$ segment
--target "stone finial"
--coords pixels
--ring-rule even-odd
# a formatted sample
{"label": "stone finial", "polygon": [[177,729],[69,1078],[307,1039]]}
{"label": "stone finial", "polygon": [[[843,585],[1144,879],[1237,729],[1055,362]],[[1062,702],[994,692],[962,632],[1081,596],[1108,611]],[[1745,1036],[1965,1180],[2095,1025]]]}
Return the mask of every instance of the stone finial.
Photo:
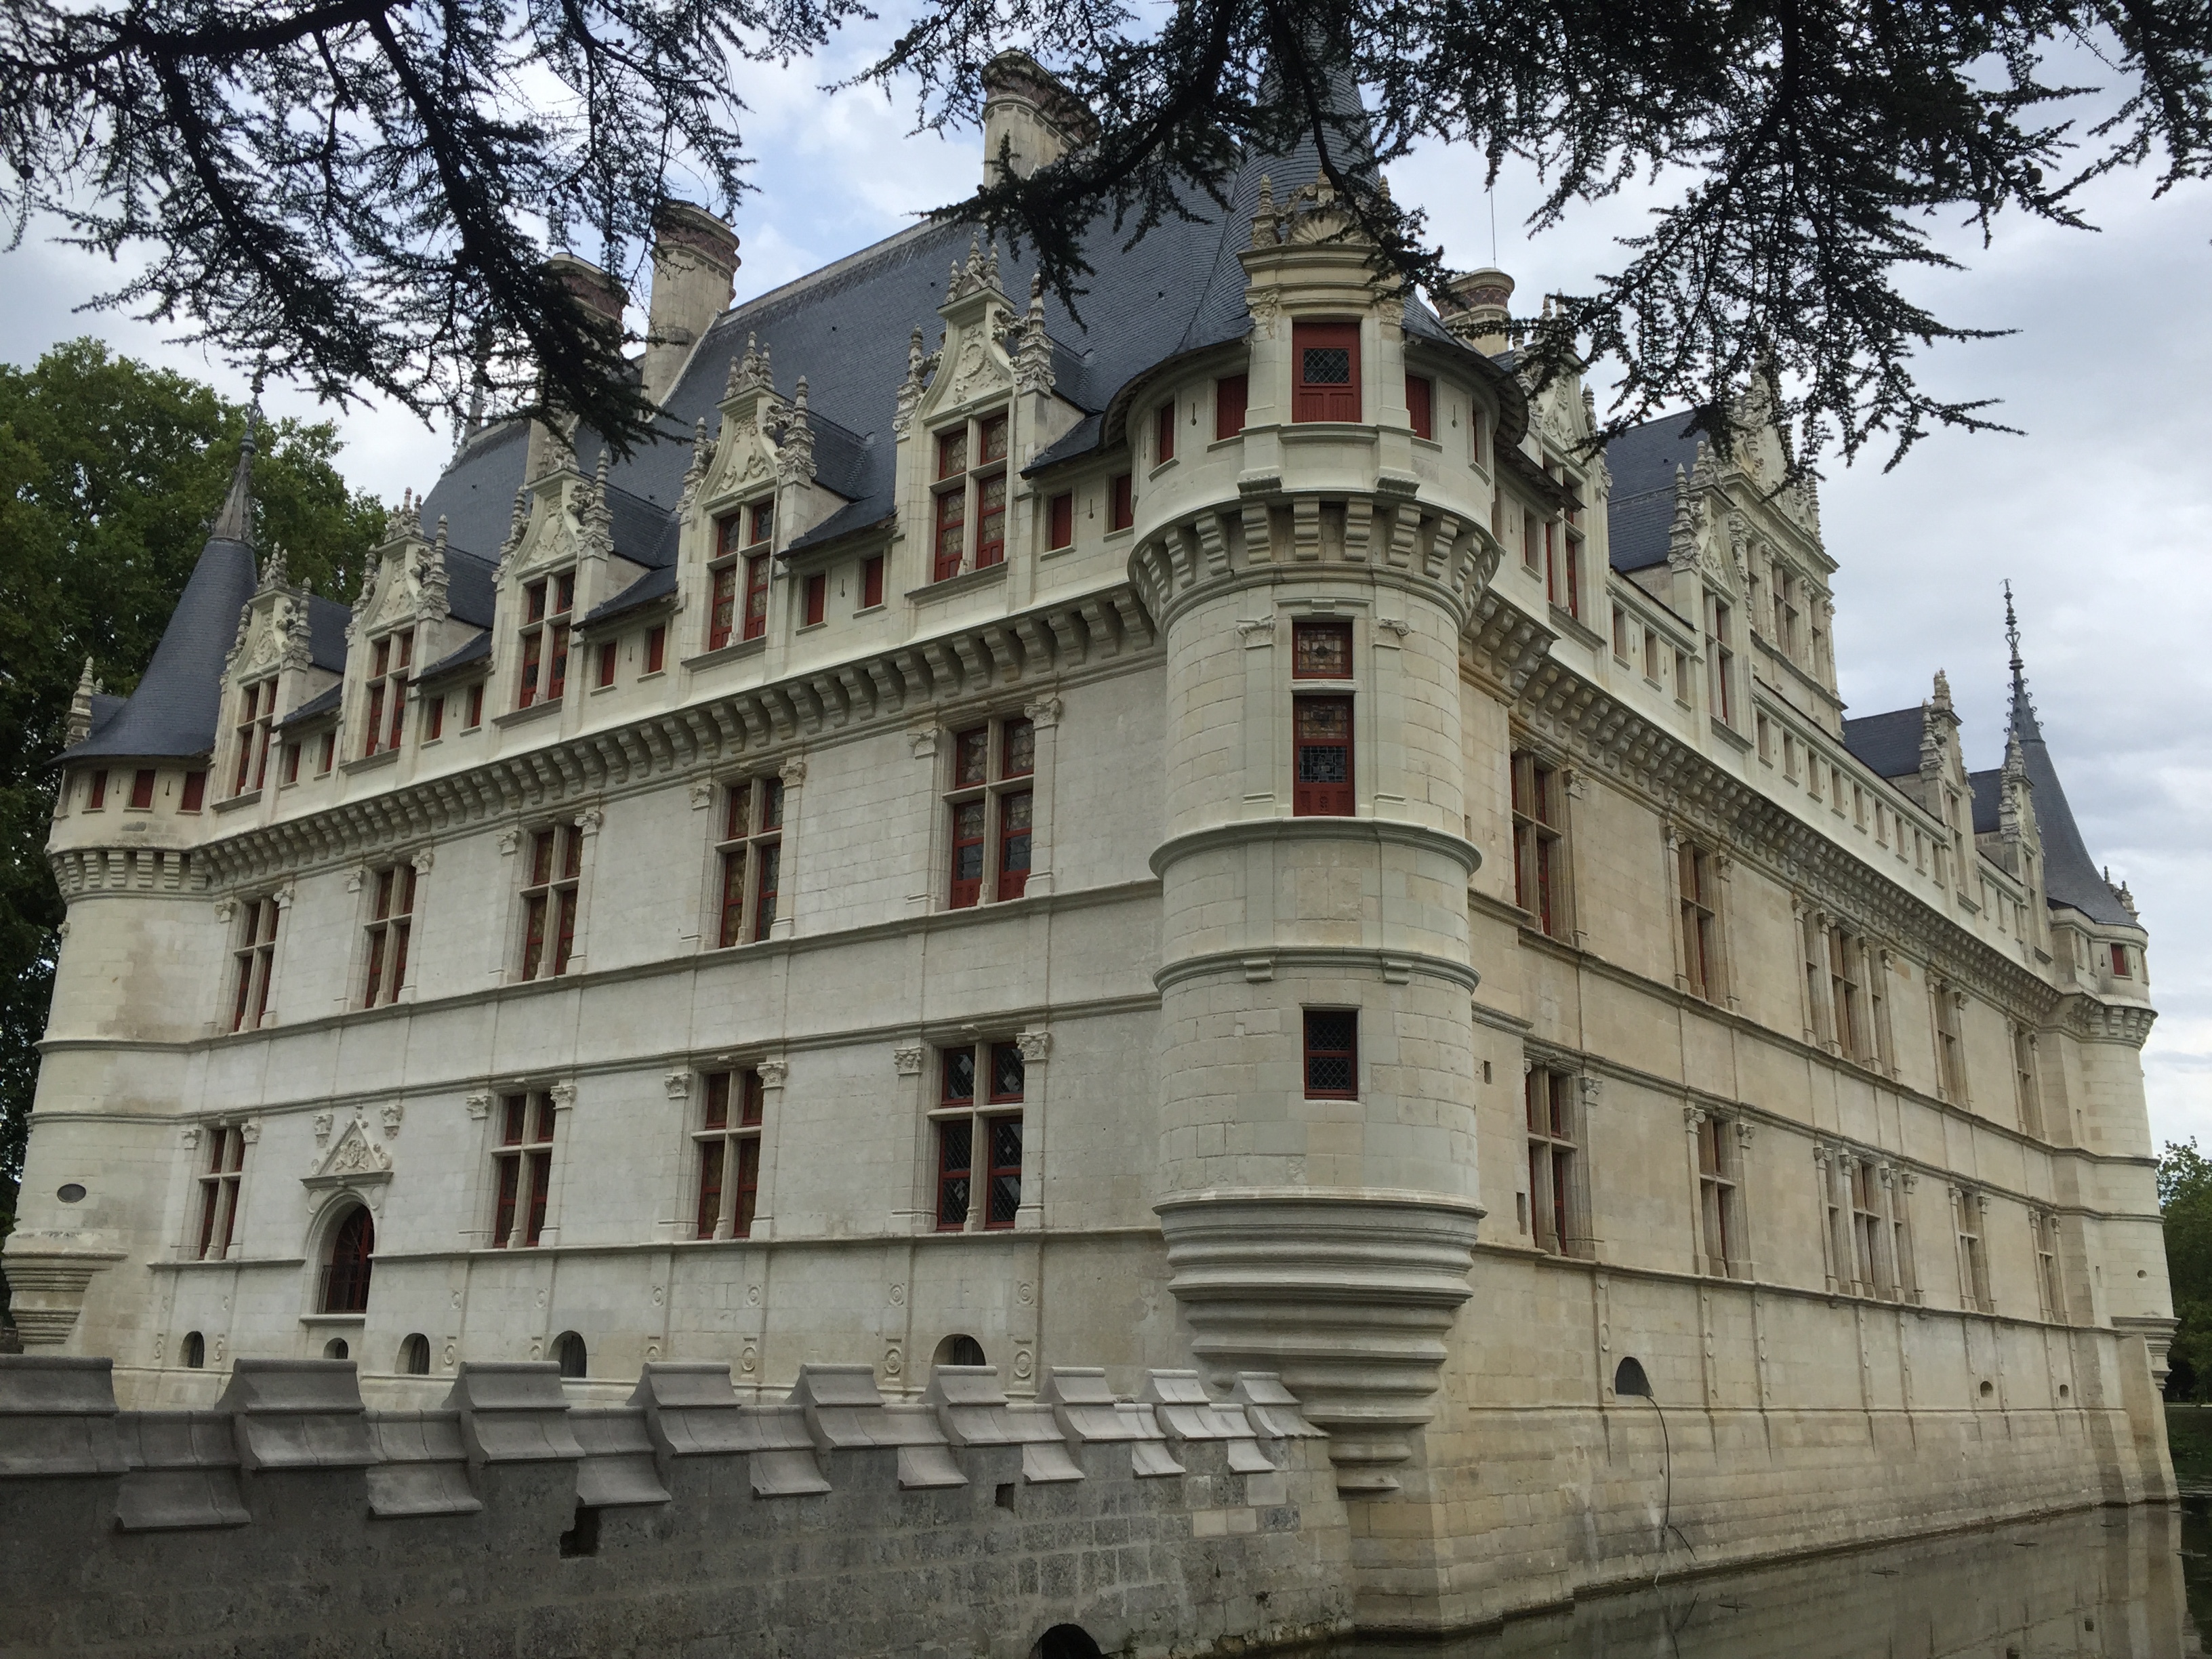
{"label": "stone finial", "polygon": [[1046,330],[1042,295],[1043,281],[1041,271],[1032,275],[1029,305],[1024,319],[1016,333],[1012,360],[1017,389],[1020,392],[1049,393],[1054,386],[1050,341]]}
{"label": "stone finial", "polygon": [[708,434],[706,421],[702,417],[696,422],[691,459],[684,478],[678,511],[680,517],[688,513],[695,504],[706,480],[716,447]]}
{"label": "stone finial", "polygon": [[92,723],[91,699],[99,687],[94,672],[94,659],[88,654],[69,708],[65,728],[65,746],[73,746],[86,740],[89,737]]}
{"label": "stone finial", "polygon": [[1692,502],[1690,478],[1678,463],[1674,484],[1674,507],[1669,534],[1669,565],[1686,568],[1694,565],[1696,558],[1696,518]]}
{"label": "stone finial", "polygon": [[261,416],[258,399],[249,411],[232,480],[225,499],[210,531],[210,540],[231,540],[251,546],[253,541],[252,480],[252,464],[257,452],[255,429]]}
{"label": "stone finial", "polygon": [[1934,707],[1945,713],[1954,713],[1953,699],[1946,672],[1939,668],[1934,675],[1932,702]]}
{"label": "stone finial", "polygon": [[603,447],[597,460],[592,483],[587,492],[580,518],[586,553],[603,556],[613,552],[613,522],[608,493],[609,457],[607,450]]}
{"label": "stone finial", "polygon": [[917,325],[910,334],[907,375],[898,389],[894,422],[894,431],[903,437],[910,426],[913,415],[926,391],[924,341],[923,330]]}
{"label": "stone finial", "polygon": [[782,411],[785,420],[776,447],[776,468],[780,484],[811,483],[814,475],[813,453],[814,439],[808,416],[808,381],[803,374],[797,380],[793,402]]}
{"label": "stone finial", "polygon": [[527,488],[519,488],[515,494],[507,537],[502,545],[500,562],[503,565],[520,549],[531,518]]}
{"label": "stone finial", "polygon": [[756,335],[749,334],[745,350],[740,358],[733,359],[724,396],[724,402],[751,392],[764,392],[773,397],[774,381],[770,349],[759,344]]}
{"label": "stone finial", "polygon": [[280,544],[274,544],[260,571],[255,592],[257,595],[269,593],[289,586],[289,580],[286,553]]}

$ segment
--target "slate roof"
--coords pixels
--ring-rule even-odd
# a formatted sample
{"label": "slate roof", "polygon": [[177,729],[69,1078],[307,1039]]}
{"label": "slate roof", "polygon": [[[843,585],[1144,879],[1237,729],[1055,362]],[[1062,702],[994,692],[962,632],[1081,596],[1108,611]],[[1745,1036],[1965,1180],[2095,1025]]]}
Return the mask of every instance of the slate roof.
{"label": "slate roof", "polygon": [[643,609],[654,603],[672,597],[677,590],[677,571],[672,562],[647,573],[623,592],[601,603],[585,617],[580,626],[586,628]]}
{"label": "slate roof", "polygon": [[2123,905],[2087,849],[2072,811],[2019,672],[2015,665],[2009,724],[2010,733],[2019,738],[2042,848],[2045,886],[2050,907],[2069,906],[2101,925],[2140,926],[2139,920]]}
{"label": "slate roof", "polygon": [[423,669],[417,677],[417,684],[427,683],[465,668],[470,665],[489,658],[490,635],[488,631],[475,635],[468,641]]}
{"label": "slate roof", "polygon": [[343,684],[343,681],[333,684],[294,709],[276,723],[277,730],[292,730],[313,722],[321,717],[337,711],[341,703]]}
{"label": "slate roof", "polygon": [[251,474],[255,449],[249,428],[224,506],[135,691],[103,721],[98,720],[88,738],[56,757],[55,765],[96,758],[194,758],[211,752],[218,720],[223,665],[235,639],[240,611],[258,579],[250,539]]}
{"label": "slate roof", "polygon": [[1915,707],[1844,720],[1843,733],[1846,750],[1879,777],[1892,778],[1918,775],[1924,726],[1923,709]]}
{"label": "slate roof", "polygon": [[1969,773],[1968,779],[1972,790],[1972,816],[1973,833],[1977,836],[1996,833],[2002,827],[2001,816],[2002,779],[2002,768]]}
{"label": "slate roof", "polygon": [[1690,416],[1663,416],[1625,431],[1606,447],[1605,459],[1613,479],[1607,516],[1609,562],[1613,569],[1627,573],[1663,563],[1668,556],[1674,512],[1674,485],[1678,466],[1686,474],[1695,464],[1699,439],[1690,429]]}

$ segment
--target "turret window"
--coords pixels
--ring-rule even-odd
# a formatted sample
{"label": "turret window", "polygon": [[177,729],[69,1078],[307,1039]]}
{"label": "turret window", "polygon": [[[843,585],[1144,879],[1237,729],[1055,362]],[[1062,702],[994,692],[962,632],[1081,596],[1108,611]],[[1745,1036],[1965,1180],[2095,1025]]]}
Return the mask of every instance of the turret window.
{"label": "turret window", "polygon": [[1249,400],[1249,376],[1244,374],[1221,377],[1215,383],[1216,400],[1215,439],[1219,441],[1239,435],[1245,428]]}
{"label": "turret window", "polygon": [[1356,812],[1352,777],[1352,698],[1346,696],[1304,696],[1294,699],[1294,753],[1293,816],[1352,816]]}
{"label": "turret window", "polygon": [[[412,659],[415,634],[410,629],[374,641],[371,654],[371,672],[366,683],[368,703],[363,755],[373,755],[385,749],[398,749],[403,734],[406,693]],[[542,596],[543,584],[532,585]]]}
{"label": "turret window", "polygon": [[987,902],[1002,902],[1024,896],[1033,860],[1035,726],[1027,718],[1012,717],[963,730],[953,735],[952,787],[946,797],[951,832],[948,908],[966,908]]}
{"label": "turret window", "polygon": [[1362,418],[1359,374],[1359,325],[1352,321],[1298,320],[1293,324],[1293,419],[1297,422],[1358,422]]}
{"label": "turret window", "polygon": [[1062,492],[1051,497],[1048,511],[1047,550],[1059,550],[1072,546],[1073,539],[1073,495],[1072,492]]}
{"label": "turret window", "polygon": [[85,809],[88,811],[104,810],[108,774],[106,769],[94,769],[88,775]]}
{"label": "turret window", "polygon": [[711,566],[707,649],[719,650],[738,639],[748,641],[764,635],[775,526],[774,501],[755,502],[720,520],[717,527],[718,551]]}
{"label": "turret window", "polygon": [[238,906],[237,941],[234,947],[234,988],[231,1030],[235,1031],[258,1029],[265,1016],[270,1000],[274,951],[280,908],[274,896],[246,901]]}
{"label": "turret window", "polygon": [[524,589],[525,622],[520,635],[520,658],[516,707],[527,708],[541,701],[557,701],[564,695],[575,585],[574,572],[567,571],[528,583]]}
{"label": "turret window", "polygon": [[1412,431],[1417,438],[1430,441],[1434,440],[1433,405],[1434,393],[1433,382],[1426,377],[1407,374],[1405,382],[1406,398]]}
{"label": "turret window", "polygon": [[708,1073],[704,1078],[704,1100],[700,1127],[695,1133],[699,1160],[698,1196],[695,1216],[695,1238],[702,1240],[749,1237],[757,1210],[765,1092],[759,1071],[748,1067]]}
{"label": "turret window", "polygon": [[204,769],[187,771],[185,775],[179,811],[186,813],[199,813],[204,808],[207,773]]}
{"label": "turret window", "polygon": [[1358,1091],[1358,1012],[1355,1009],[1306,1009],[1303,1012],[1304,1097],[1356,1099]]}
{"label": "turret window", "polygon": [[135,771],[129,805],[132,810],[150,811],[153,805],[157,778],[155,769],[139,769]]}
{"label": "turret window", "polygon": [[[968,568],[984,568],[1003,562],[1010,433],[1008,416],[1002,412],[967,422],[937,434],[933,580],[942,581]],[[972,556],[969,540],[972,522],[974,537]]]}
{"label": "turret window", "polygon": [[1113,476],[1109,484],[1108,532],[1111,533],[1132,528],[1133,522],[1133,489],[1132,475],[1127,472]]}

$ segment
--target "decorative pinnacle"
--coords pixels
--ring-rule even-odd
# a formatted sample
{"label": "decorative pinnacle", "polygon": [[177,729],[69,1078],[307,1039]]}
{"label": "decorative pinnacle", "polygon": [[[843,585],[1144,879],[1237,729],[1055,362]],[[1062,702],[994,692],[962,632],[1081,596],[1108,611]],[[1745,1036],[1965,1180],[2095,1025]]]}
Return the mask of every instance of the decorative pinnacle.
{"label": "decorative pinnacle", "polygon": [[210,531],[210,539],[235,541],[251,546],[252,542],[252,466],[257,452],[255,431],[260,419],[258,381],[255,399],[248,412],[232,482],[222,507]]}
{"label": "decorative pinnacle", "polygon": [[2005,601],[2006,636],[2009,649],[2010,701],[2008,727],[2025,740],[2041,736],[2025,680],[2023,660],[2021,653],[2021,632],[2018,623],[2012,590],[2008,578],[2002,586]]}

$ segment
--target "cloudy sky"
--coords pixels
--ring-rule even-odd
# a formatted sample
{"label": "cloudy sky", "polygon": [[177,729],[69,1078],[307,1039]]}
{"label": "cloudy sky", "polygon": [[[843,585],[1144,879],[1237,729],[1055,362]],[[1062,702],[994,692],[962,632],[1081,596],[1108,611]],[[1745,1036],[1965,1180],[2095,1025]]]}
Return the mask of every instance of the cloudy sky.
{"label": "cloudy sky", "polygon": [[[2154,996],[2162,1013],[2146,1051],[2154,1135],[2212,1140],[2212,871],[2197,839],[2212,832],[2212,785],[2203,723],[2212,702],[2212,333],[2203,308],[2212,276],[2212,188],[2199,185],[2154,202],[2146,179],[2108,179],[2089,201],[2098,234],[2007,223],[1988,250],[1963,234],[1952,244],[1970,270],[1923,278],[1914,295],[1952,323],[2020,331],[2008,338],[1943,349],[1925,364],[1928,381],[1947,395],[1996,397],[2024,436],[1932,437],[1895,471],[1832,466],[1821,491],[1828,550],[1839,562],[1836,646],[1844,696],[1856,714],[1917,703],[1938,667],[1949,671],[1972,766],[2000,760],[2006,658],[1999,582],[2010,577],[2019,598],[2031,686],[2072,805],[2093,853],[2132,887],[2150,934]],[[901,228],[918,211],[965,193],[981,165],[980,137],[909,137],[905,112],[870,94],[818,94],[871,40],[857,37],[831,64],[756,72],[744,84],[757,190],[739,210],[742,300]],[[109,267],[34,240],[0,258],[0,357],[23,364],[52,343],[85,331],[244,394],[243,379],[131,319],[71,309],[114,280]],[[1533,242],[1518,229],[1536,189],[1524,176],[1505,179],[1497,193],[1498,256],[1528,297],[1582,288],[1619,260],[1611,239],[1638,228],[1636,204],[1613,202]],[[1439,149],[1394,168],[1395,193],[1427,206],[1449,256],[1463,268],[1488,261],[1492,215],[1475,157]],[[339,416],[349,476],[387,499],[433,483],[451,441],[401,414],[374,408]],[[275,413],[311,415],[307,400],[270,388]]]}

